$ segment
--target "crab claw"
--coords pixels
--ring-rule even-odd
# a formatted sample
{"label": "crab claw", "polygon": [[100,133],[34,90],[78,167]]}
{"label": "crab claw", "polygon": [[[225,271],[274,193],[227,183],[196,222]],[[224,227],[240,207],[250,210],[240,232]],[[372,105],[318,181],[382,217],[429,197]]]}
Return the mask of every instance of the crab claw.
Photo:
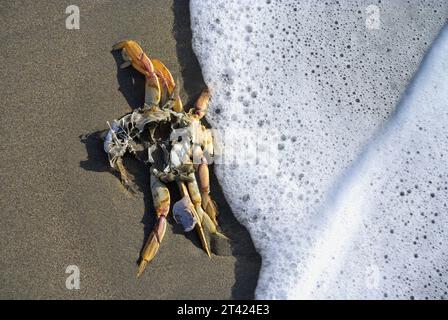
{"label": "crab claw", "polygon": [[182,102],[179,96],[179,89],[170,71],[160,60],[156,59],[150,59],[154,67],[156,74],[159,79],[161,86],[162,105],[165,105],[170,99],[171,101],[173,110],[176,112],[183,112],[183,107]]}
{"label": "crab claw", "polygon": [[142,253],[142,257],[139,266],[137,277],[140,277],[144,271],[148,263],[152,261],[159,249],[165,233],[167,224],[165,215],[160,215],[153,230],[150,235],[146,243]]}
{"label": "crab claw", "polygon": [[154,68],[156,74],[159,80],[161,92],[161,104],[163,105],[168,101],[171,96],[173,92],[175,87],[175,83],[173,78],[169,70],[168,69],[160,60],[156,59],[151,59],[151,62]]}
{"label": "crab claw", "polygon": [[161,93],[159,80],[157,76],[153,65],[151,61],[145,53],[137,42],[130,40],[126,40],[118,43],[113,46],[112,50],[122,50],[122,55],[125,62],[121,67],[126,67],[130,65],[128,62],[130,62],[134,68],[144,75],[146,79],[145,98],[145,103],[150,106],[154,105],[158,106],[161,98]]}

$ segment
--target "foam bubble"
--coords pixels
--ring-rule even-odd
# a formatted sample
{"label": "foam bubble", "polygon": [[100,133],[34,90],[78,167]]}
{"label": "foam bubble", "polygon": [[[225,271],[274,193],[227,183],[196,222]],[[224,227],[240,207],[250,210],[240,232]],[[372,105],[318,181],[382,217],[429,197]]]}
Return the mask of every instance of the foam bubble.
{"label": "foam bubble", "polygon": [[[191,0],[191,11],[194,48],[200,62],[205,80],[214,91],[208,119],[216,131],[217,140],[225,141],[229,131],[239,134],[240,147],[224,148],[222,156],[235,160],[216,165],[216,172],[228,200],[237,218],[246,225],[262,258],[262,268],[256,294],[257,298],[282,298],[301,297],[305,287],[310,297],[399,297],[420,296],[424,290],[409,274],[423,272],[429,267],[427,263],[402,264],[402,250],[408,252],[404,235],[410,236],[410,228],[419,228],[423,237],[420,211],[411,216],[406,210],[414,206],[429,216],[431,211],[439,214],[431,220],[441,221],[444,199],[442,183],[446,169],[434,146],[432,152],[409,139],[407,152],[431,153],[435,175],[443,175],[438,180],[432,177],[433,189],[428,197],[434,200],[423,208],[419,196],[428,186],[423,182],[425,169],[416,168],[417,179],[412,176],[414,165],[421,163],[416,156],[404,158],[393,143],[387,146],[388,152],[379,150],[366,167],[381,176],[363,175],[351,185],[346,178],[365,146],[393,113],[406,84],[416,69],[424,53],[448,15],[444,1],[430,1],[430,5],[414,1],[379,4],[381,21],[380,29],[367,29],[365,9],[371,4],[367,1],[353,1],[350,5],[332,1],[317,3],[313,1],[261,1],[251,4],[241,1]],[[426,237],[433,237],[434,241],[415,254],[424,261],[424,252],[434,258],[432,264],[442,273],[440,287],[447,278],[438,250],[446,244],[445,235],[425,226]],[[439,120],[428,118],[419,132],[430,138],[438,134],[440,139],[446,139],[446,131],[436,132],[432,128],[445,129],[431,123]],[[226,152],[248,150],[252,145],[256,152],[255,161],[241,162],[243,156],[237,152],[230,158]],[[348,252],[364,264],[348,263],[343,256]],[[347,195],[333,202],[339,188],[347,191]],[[338,261],[335,275],[326,268]],[[419,180],[419,189],[410,187],[414,179]],[[310,273],[310,266],[320,266],[318,272]],[[393,179],[404,180],[401,184],[389,185]],[[364,273],[373,275],[366,285]],[[385,165],[376,167],[369,164],[377,162]],[[434,295],[440,294],[431,288],[427,290]],[[409,273],[398,279],[399,272]],[[382,289],[365,290],[366,286]],[[398,185],[397,194],[390,191]],[[392,169],[385,169],[390,160]],[[403,137],[410,137],[405,129]],[[343,228],[351,226],[349,233]]]}

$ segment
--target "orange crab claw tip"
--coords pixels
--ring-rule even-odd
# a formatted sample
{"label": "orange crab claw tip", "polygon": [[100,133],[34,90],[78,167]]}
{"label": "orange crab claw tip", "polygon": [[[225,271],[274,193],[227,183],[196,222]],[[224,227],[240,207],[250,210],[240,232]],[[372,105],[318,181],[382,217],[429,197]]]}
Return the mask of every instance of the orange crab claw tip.
{"label": "orange crab claw tip", "polygon": [[207,244],[206,246],[205,244],[204,249],[206,251],[207,255],[209,258],[210,260],[211,258],[211,253],[209,248]]}
{"label": "orange crab claw tip", "polygon": [[145,269],[148,263],[148,261],[144,260],[143,259],[140,263],[139,268],[137,275],[137,279],[138,278],[141,276]]}
{"label": "orange crab claw tip", "polygon": [[206,242],[204,247],[206,248],[204,248],[209,258],[211,259],[211,254],[210,249],[207,243]]}

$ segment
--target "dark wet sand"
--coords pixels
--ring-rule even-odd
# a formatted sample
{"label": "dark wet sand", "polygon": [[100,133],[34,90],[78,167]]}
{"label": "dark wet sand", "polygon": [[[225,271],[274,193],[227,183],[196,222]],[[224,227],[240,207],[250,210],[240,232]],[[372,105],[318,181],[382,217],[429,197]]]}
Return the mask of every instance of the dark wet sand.
{"label": "dark wet sand", "polygon": [[[118,178],[110,172],[99,135],[106,127],[106,120],[117,118],[143,102],[143,78],[132,69],[117,71],[117,56],[110,52],[112,44],[126,38],[138,40],[148,55],[162,59],[182,84],[184,101],[190,103],[196,99],[204,85],[198,62],[191,49],[188,1],[144,0],[118,1],[77,1],[81,14],[81,30],[65,30],[65,8],[72,3],[65,1],[27,1],[21,2],[9,1],[0,3],[2,54],[2,116],[1,133],[3,149],[0,153],[1,175],[0,298],[30,299],[75,298],[208,299],[253,298],[260,267],[260,259],[246,230],[235,220],[213,175],[212,189],[221,211],[220,222],[225,233],[234,240],[228,256],[214,256],[210,261],[194,235],[186,237],[171,221],[158,256],[139,280],[135,278],[139,253],[154,221],[152,205],[149,194],[147,168],[129,159],[128,163],[140,190],[136,198],[129,197],[120,185]],[[81,290],[65,289],[65,267],[73,264],[79,266],[81,273]],[[173,194],[174,201],[179,195]]]}

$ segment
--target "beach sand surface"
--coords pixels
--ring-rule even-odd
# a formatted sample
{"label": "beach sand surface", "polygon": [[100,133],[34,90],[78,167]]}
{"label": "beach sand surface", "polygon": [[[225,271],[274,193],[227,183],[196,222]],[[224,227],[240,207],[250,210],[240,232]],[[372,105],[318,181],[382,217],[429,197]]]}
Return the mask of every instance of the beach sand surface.
{"label": "beach sand surface", "polygon": [[[142,76],[132,69],[119,70],[116,63],[121,63],[120,56],[111,52],[111,45],[123,39],[137,39],[149,56],[163,60],[181,84],[184,102],[193,103],[204,86],[200,69],[191,47],[191,36],[188,1],[144,0],[104,1],[77,1],[80,11],[80,30],[65,29],[65,8],[73,3],[66,1],[3,1],[0,5],[2,52],[2,83],[0,90],[2,101],[2,150],[0,154],[2,190],[0,194],[1,211],[0,238],[0,298],[27,299],[201,299],[253,298],[261,262],[248,233],[234,218],[213,175],[212,189],[221,211],[221,223],[224,231],[233,241],[231,246],[219,246],[221,255],[208,259],[195,234],[185,235],[171,220],[159,253],[140,279],[136,278],[138,255],[154,221],[147,168],[131,159],[126,160],[140,190],[136,197],[129,197],[121,186],[118,177],[111,172],[99,137],[109,122],[142,105],[144,93]],[[68,290],[65,285],[68,265],[78,265],[81,278],[79,290]],[[179,195],[173,192],[173,201],[179,199]]]}

